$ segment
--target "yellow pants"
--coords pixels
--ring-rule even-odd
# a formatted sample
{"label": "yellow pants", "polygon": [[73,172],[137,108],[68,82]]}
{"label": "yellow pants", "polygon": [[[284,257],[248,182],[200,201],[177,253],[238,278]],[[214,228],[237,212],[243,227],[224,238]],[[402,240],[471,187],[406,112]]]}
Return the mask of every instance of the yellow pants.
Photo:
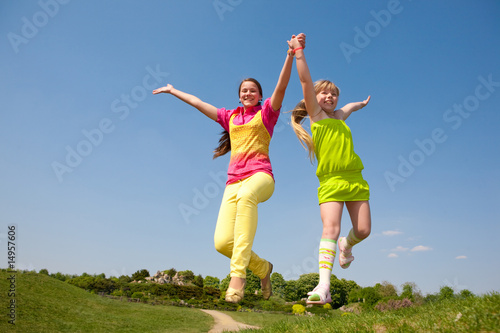
{"label": "yellow pants", "polygon": [[252,250],[253,241],[256,233],[258,218],[257,204],[269,199],[274,191],[274,180],[269,174],[262,172],[258,172],[250,177],[226,186],[221,205],[215,231],[214,240],[216,250],[231,259],[231,269],[230,276],[235,277],[246,278],[246,269],[248,268],[261,279],[265,278],[269,269],[269,263],[255,254]]}

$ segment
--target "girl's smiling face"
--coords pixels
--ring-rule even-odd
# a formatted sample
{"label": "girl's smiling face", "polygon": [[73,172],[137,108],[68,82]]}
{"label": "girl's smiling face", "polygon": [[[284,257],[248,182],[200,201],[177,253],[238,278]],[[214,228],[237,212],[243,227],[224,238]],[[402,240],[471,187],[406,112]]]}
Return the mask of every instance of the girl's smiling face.
{"label": "girl's smiling face", "polygon": [[338,99],[338,95],[336,91],[334,90],[329,89],[326,89],[319,91],[320,92],[316,95],[317,101],[320,107],[326,112],[331,112],[335,111]]}
{"label": "girl's smiling face", "polygon": [[259,103],[262,98],[262,97],[259,91],[257,84],[251,81],[245,81],[241,84],[240,91],[240,101],[246,109],[246,108],[255,106]]}

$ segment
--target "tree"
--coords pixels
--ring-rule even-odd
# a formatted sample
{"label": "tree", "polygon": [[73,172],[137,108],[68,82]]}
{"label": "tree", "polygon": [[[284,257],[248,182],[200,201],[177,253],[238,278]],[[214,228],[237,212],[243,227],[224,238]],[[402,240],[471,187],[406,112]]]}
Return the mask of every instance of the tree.
{"label": "tree", "polygon": [[298,283],[298,288],[297,292],[299,293],[300,297],[301,298],[298,299],[307,297],[307,293],[311,291],[318,285],[319,279],[319,273],[307,273],[309,274],[305,274],[301,275],[297,281]]}
{"label": "tree", "polygon": [[175,268],[172,268],[168,270],[167,269],[166,273],[169,277],[173,278],[176,274],[177,272]]}
{"label": "tree", "polygon": [[286,283],[283,277],[280,273],[274,272],[276,273],[272,273],[271,277],[271,281],[273,294],[281,298],[285,298],[285,291]]}
{"label": "tree", "polygon": [[138,271],[133,274],[132,275],[132,280],[138,281],[140,280],[144,280],[145,278],[150,276],[149,271],[145,269],[141,269],[143,270]]}
{"label": "tree", "polygon": [[476,296],[470,291],[466,289],[464,289],[460,292],[459,297],[463,299],[471,297],[472,297]]}
{"label": "tree", "polygon": [[99,277],[95,277],[92,286],[92,291],[93,291],[97,293],[103,292],[102,293],[108,294],[112,293],[116,288],[117,290],[117,284],[114,280]]}
{"label": "tree", "polygon": [[372,309],[381,298],[379,294],[376,291],[374,287],[366,287],[361,290],[361,295],[363,298],[363,304]]}
{"label": "tree", "polygon": [[406,298],[412,301],[414,301],[415,300],[414,295],[414,288],[415,284],[412,282],[407,282],[402,285],[402,292],[400,296],[401,299],[405,299]]}
{"label": "tree", "polygon": [[57,279],[64,282],[72,278],[77,277],[76,275],[71,275],[73,276],[67,275],[65,275],[59,272],[51,274],[50,273],[50,277]]}
{"label": "tree", "polygon": [[398,295],[397,288],[392,284],[387,281],[383,281],[381,284],[379,283],[375,285],[375,288],[382,298],[387,299],[397,299]]}
{"label": "tree", "polygon": [[219,289],[220,285],[220,280],[219,278],[210,276],[206,276],[203,281],[203,285],[206,287],[211,287]]}
{"label": "tree", "polygon": [[255,293],[260,291],[261,290],[261,286],[260,279],[258,276],[254,275],[251,271],[247,269],[246,274],[246,280],[245,293],[251,294],[255,294]]}
{"label": "tree", "polygon": [[348,296],[348,303],[354,303],[361,302],[363,301],[361,292],[362,288],[358,286],[357,288],[353,288],[350,292]]}
{"label": "tree", "polygon": [[454,292],[454,291],[451,287],[447,286],[444,286],[440,288],[439,296],[439,300],[451,299],[455,297]]}
{"label": "tree", "polygon": [[332,308],[338,308],[344,305],[348,304],[348,299],[352,289],[360,288],[354,281],[342,279],[340,280],[335,277],[333,274],[330,283],[330,290],[332,298]]}
{"label": "tree", "polygon": [[204,280],[202,276],[200,275],[196,276],[193,280],[193,283],[194,285],[199,287],[202,288],[204,287]]}
{"label": "tree", "polygon": [[112,279],[108,279],[96,276],[89,276],[88,274],[84,276],[75,277],[71,279],[67,280],[67,283],[71,284],[94,293],[104,293],[109,294],[118,288],[118,284],[114,281]]}
{"label": "tree", "polygon": [[193,272],[191,270],[188,270],[184,271],[179,271],[178,274],[179,277],[182,277],[183,280],[186,281],[190,282],[194,280],[195,276]]}
{"label": "tree", "polygon": [[119,283],[130,283],[132,280],[132,278],[126,275],[122,275],[117,279],[121,282]]}
{"label": "tree", "polygon": [[291,281],[286,281],[285,288],[285,300],[288,301],[298,301],[300,300],[302,296],[298,289],[298,282],[295,280],[289,280]]}
{"label": "tree", "polygon": [[38,274],[49,275],[49,273],[47,269],[42,269],[38,272],[40,273]]}
{"label": "tree", "polygon": [[228,274],[220,283],[220,290],[222,291],[226,291],[229,286],[230,278],[231,280],[230,274]]}

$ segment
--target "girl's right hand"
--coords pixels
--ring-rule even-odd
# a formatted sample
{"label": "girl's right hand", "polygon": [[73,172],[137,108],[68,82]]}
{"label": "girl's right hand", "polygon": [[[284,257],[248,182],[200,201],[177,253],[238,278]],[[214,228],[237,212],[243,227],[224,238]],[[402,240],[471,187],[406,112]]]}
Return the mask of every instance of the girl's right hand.
{"label": "girl's right hand", "polygon": [[305,48],[305,34],[302,33],[298,35],[292,35],[291,40],[289,41],[287,41],[290,49],[295,49],[299,47]]}
{"label": "girl's right hand", "polygon": [[300,34],[296,36],[296,37],[300,44],[300,48],[301,47],[305,48],[306,40],[306,35],[304,33],[300,33]]}
{"label": "girl's right hand", "polygon": [[173,88],[174,87],[170,84],[166,84],[168,85],[154,90],[153,89],[153,94],[166,93],[170,93]]}

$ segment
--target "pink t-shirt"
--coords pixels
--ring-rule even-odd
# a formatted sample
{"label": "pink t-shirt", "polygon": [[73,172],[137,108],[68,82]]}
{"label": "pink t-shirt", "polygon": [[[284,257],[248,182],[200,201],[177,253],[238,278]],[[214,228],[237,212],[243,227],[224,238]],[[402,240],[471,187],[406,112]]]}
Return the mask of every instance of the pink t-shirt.
{"label": "pink t-shirt", "polygon": [[[274,111],[270,102],[270,97],[264,101],[263,105],[259,105],[254,107],[248,108],[243,114],[244,108],[242,107],[232,110],[227,110],[224,108],[218,109],[217,121],[226,131],[230,132],[229,123],[231,117],[234,113],[233,125],[244,125],[251,121],[256,114],[261,111],[262,122],[268,132],[270,137],[272,137],[274,128],[280,115],[280,109]],[[263,172],[267,173],[273,177],[272,168],[269,160],[259,163],[252,163],[254,165],[251,170],[245,169],[243,170],[230,162],[228,170],[228,180],[226,184],[230,184],[249,177],[258,172]]]}

